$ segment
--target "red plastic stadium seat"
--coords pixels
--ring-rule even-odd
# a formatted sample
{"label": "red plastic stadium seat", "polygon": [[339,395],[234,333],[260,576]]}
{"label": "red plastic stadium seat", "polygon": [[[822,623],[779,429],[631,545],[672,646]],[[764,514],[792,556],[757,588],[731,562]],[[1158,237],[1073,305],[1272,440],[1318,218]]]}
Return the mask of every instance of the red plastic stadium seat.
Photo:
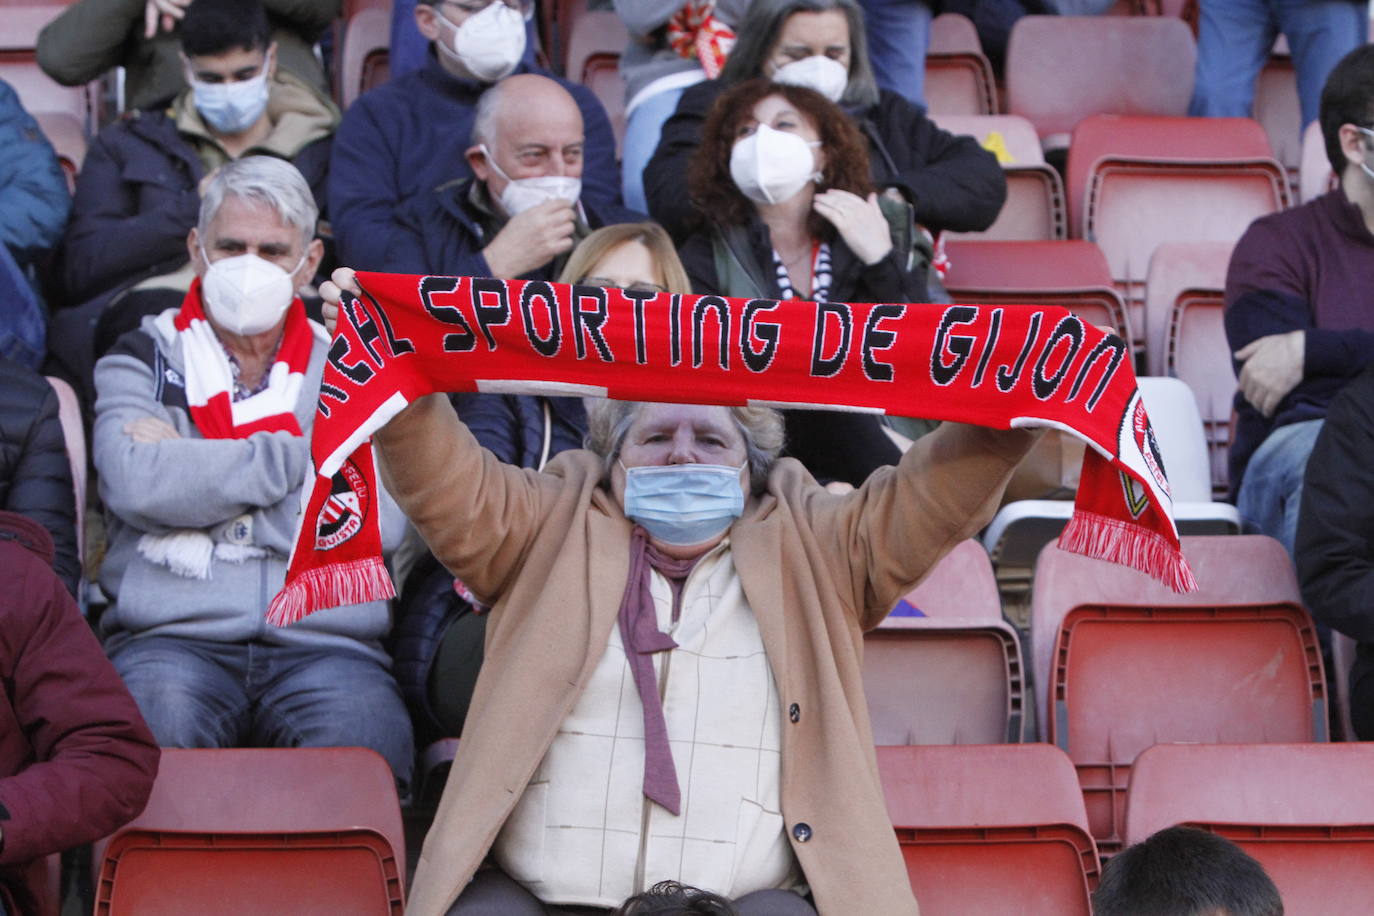
{"label": "red plastic stadium seat", "polygon": [[864,662],[865,687],[875,742],[880,745],[993,744],[1023,740],[1024,688],[1019,640],[1014,629],[1002,617],[996,582],[986,552],[976,540],[963,541],[935,567],[925,581],[904,598],[882,626],[866,634]]}
{"label": "red plastic stadium seat", "polygon": [[1007,199],[992,226],[979,233],[945,233],[946,242],[957,239],[984,240],[1039,240],[1064,239],[1067,235],[1067,212],[1062,179],[1054,168],[1046,164],[1034,129],[1026,119],[1015,115],[970,115],[943,114],[933,116],[939,126],[953,134],[973,136],[979,144],[997,153],[1007,184]]}
{"label": "red plastic stadium seat", "polygon": [[1363,916],[1374,899],[1374,780],[1374,745],[1344,744],[1181,745],[1160,743],[1140,754],[1131,777],[1126,814],[1126,842],[1135,843],[1172,824],[1190,823],[1230,838],[1260,862],[1280,890],[1288,916]]}
{"label": "red plastic stadium seat", "polygon": [[619,72],[620,56],[629,39],[627,29],[617,14],[609,10],[589,10],[581,13],[572,24],[567,45],[567,77],[592,89],[606,110],[611,121],[618,145],[623,141],[624,127],[624,85]]}
{"label": "red plastic stadium seat", "polygon": [[1228,488],[1227,459],[1230,441],[1230,417],[1237,384],[1223,322],[1225,278],[1234,244],[1228,242],[1172,242],[1159,245],[1151,258],[1145,286],[1145,320],[1147,331],[1147,360],[1150,374],[1180,377],[1194,393],[1205,428],[1210,456],[1214,494],[1224,494]]}
{"label": "red plastic stadium seat", "polygon": [[976,29],[968,18],[958,13],[942,13],[931,21],[929,43],[925,59],[924,94],[929,114],[989,115],[997,113],[996,83],[991,63],[983,53]]}
{"label": "red plastic stadium seat", "polygon": [[1092,243],[1079,240],[1040,241],[974,241],[948,242],[946,250],[951,267],[944,283],[955,302],[1042,306],[1060,304],[1090,323],[1114,327],[1129,342],[1130,336],[1122,301],[1112,284],[1111,274],[1100,250]]}
{"label": "red plastic stadium seat", "polygon": [[1010,33],[1006,65],[1006,110],[1029,118],[1047,147],[1068,145],[1066,135],[1085,117],[1101,113],[1185,115],[1193,87],[1197,45],[1190,30],[1181,20],[1163,17],[1094,16],[1026,16],[1016,21]]}
{"label": "red plastic stadium seat", "polygon": [[1090,837],[1071,762],[1058,749],[1042,744],[998,746],[920,747],[878,747],[878,765],[889,810],[923,916],[966,916],[970,914],[1022,914],[1026,916],[1089,916],[1091,891],[1095,888],[1100,870],[1096,849]]}
{"label": "red plastic stadium seat", "polygon": [[75,523],[77,540],[78,558],[84,562],[84,521],[86,501],[87,451],[79,399],[69,383],[57,377],[48,376],[47,380],[58,396],[59,416],[72,476],[76,512]]}
{"label": "red plastic stadium seat", "polygon": [[337,93],[341,108],[347,109],[362,92],[385,83],[389,77],[388,54],[389,50],[391,13],[389,8],[378,6],[364,6],[347,19],[344,31]]}
{"label": "red plastic stadium seat", "polygon": [[405,849],[399,809],[391,769],[376,752],[360,748],[165,750],[149,804],[142,815],[92,851],[96,869],[96,915],[169,916],[194,912],[202,916],[278,912],[339,916],[351,914],[402,914]]}
{"label": "red plastic stadium seat", "polygon": [[1085,119],[1075,129],[1069,155],[1068,186],[1071,231],[1097,243],[1105,253],[1118,289],[1123,293],[1133,323],[1138,324],[1148,263],[1156,247],[1163,242],[1236,241],[1256,218],[1288,206],[1288,175],[1272,157],[1262,127],[1245,118],[1184,118],[1099,116]]}
{"label": "red plastic stadium seat", "polygon": [[1044,547],[1036,562],[1031,614],[1031,644],[1033,680],[1036,684],[1041,736],[1048,734],[1044,691],[1050,680],[1055,642],[1062,622],[1072,608],[1085,604],[1139,604],[1153,607],[1301,602],[1293,561],[1278,541],[1262,535],[1184,536],[1181,544],[1200,588],[1197,592],[1181,596],[1142,573],[1121,565],[1103,562],[1059,549],[1054,543]]}
{"label": "red plastic stadium seat", "polygon": [[1324,139],[1318,122],[1313,122],[1304,130],[1303,137],[1301,162],[1299,170],[1299,201],[1305,203],[1331,190],[1336,185],[1336,179],[1327,156]]}
{"label": "red plastic stadium seat", "polygon": [[66,4],[54,3],[17,3],[5,5],[0,13],[0,79],[10,84],[18,94],[25,109],[31,114],[42,112],[62,112],[76,117],[83,130],[88,126],[91,107],[88,88],[84,86],[72,87],[62,86],[43,73],[36,61],[37,36],[41,29],[61,12]]}
{"label": "red plastic stadium seat", "polygon": [[1118,847],[1128,774],[1139,752],[1161,741],[1240,742],[1295,742],[1325,740],[1327,710],[1320,648],[1311,621],[1299,604],[1281,604],[1169,607],[1081,604],[1065,616],[1056,641],[1049,691],[1052,703],[1048,737],[1066,751],[1077,766],[1094,835],[1104,850]]}

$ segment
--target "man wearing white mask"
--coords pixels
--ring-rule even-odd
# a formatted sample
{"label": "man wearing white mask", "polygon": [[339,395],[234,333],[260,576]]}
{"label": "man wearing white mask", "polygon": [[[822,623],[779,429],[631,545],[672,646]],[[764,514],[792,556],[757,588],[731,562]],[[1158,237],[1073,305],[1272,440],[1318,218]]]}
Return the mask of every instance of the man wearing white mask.
{"label": "man wearing white mask", "polygon": [[[292,162],[310,185],[317,205],[323,204],[331,138],[340,116],[336,106],[300,79],[278,67],[278,50],[267,14],[259,0],[195,0],[187,7],[179,30],[182,66],[189,85],[167,108],[133,111],[100,131],[84,158],[63,243],[63,299],[81,307],[56,313],[52,341],[72,377],[89,387],[92,355],[146,315],[178,303],[193,277],[185,246],[186,233],[196,224],[205,177],[226,163],[247,155],[272,155]],[[103,342],[93,347],[94,324],[110,306]]]}
{"label": "man wearing white mask", "polygon": [[[431,45],[425,68],[400,77],[363,95],[351,106],[340,127],[331,162],[330,211],[341,260],[362,269],[399,269],[397,259],[407,242],[399,214],[409,202],[449,182],[472,175],[468,150],[479,98],[494,82],[513,75],[535,74],[555,79],[534,61],[534,49],[526,40],[526,20],[533,12],[533,0],[441,0],[416,5],[415,24]],[[574,101],[584,127],[584,200],[599,205],[619,205],[620,187],[614,136],[604,110],[589,88],[557,79]]]}
{"label": "man wearing white mask", "polygon": [[[105,647],[161,745],[181,747],[282,746],[363,746],[375,749],[390,762],[403,795],[409,786],[413,754],[411,729],[381,641],[390,626],[386,601],[346,606],[316,616],[304,626],[278,629],[265,624],[265,609],[282,582],[301,510],[300,487],[313,476],[308,441],[329,341],[322,328],[307,317],[297,291],[313,277],[323,249],[314,235],[317,213],[304,178],[288,163],[269,157],[247,157],[227,164],[209,181],[197,224],[185,240],[196,276],[180,307],[144,319],[141,327],[124,335],[96,367],[97,405],[92,449],[108,518],[108,545],[99,581],[113,602],[100,621]],[[389,497],[354,484],[343,474],[323,535],[342,541],[356,534],[366,514],[381,511],[385,541],[398,534]]]}
{"label": "man wearing white mask", "polygon": [[592,230],[608,224],[643,220],[643,216],[608,203],[585,199],[582,180],[586,147],[582,117],[574,98],[555,80],[535,74],[521,74],[503,79],[484,94],[478,104],[466,158],[474,176],[453,181],[412,199],[398,214],[402,230],[385,267],[400,272],[538,279],[556,279],[569,250]]}

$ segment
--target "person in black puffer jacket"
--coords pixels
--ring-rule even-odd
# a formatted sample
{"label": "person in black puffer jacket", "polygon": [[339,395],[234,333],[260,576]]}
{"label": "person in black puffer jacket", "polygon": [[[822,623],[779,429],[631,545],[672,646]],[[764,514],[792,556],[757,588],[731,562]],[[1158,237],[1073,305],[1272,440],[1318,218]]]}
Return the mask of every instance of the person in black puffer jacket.
{"label": "person in black puffer jacket", "polygon": [[0,509],[21,514],[42,525],[51,535],[56,548],[54,568],[71,594],[76,597],[81,573],[76,530],[76,503],[64,434],[60,423],[57,393],[43,377],[15,361],[0,358]]}

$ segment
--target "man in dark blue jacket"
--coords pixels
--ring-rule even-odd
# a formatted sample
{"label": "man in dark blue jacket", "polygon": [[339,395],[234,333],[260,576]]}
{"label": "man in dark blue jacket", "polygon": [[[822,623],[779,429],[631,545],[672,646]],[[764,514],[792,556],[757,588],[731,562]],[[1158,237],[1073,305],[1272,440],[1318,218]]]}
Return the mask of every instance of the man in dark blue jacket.
{"label": "man in dark blue jacket", "polygon": [[[330,170],[329,208],[340,262],[361,269],[399,269],[393,256],[404,238],[398,212],[415,197],[471,173],[467,152],[479,97],[490,86],[506,76],[524,74],[550,75],[534,62],[533,49],[527,45],[524,18],[534,5],[526,0],[468,0],[419,3],[414,12],[418,29],[431,43],[426,66],[363,95],[348,110],[336,136]],[[585,128],[584,202],[597,207],[619,205],[620,185],[613,132],[604,110],[590,89],[564,80],[557,80],[574,98]]]}
{"label": "man in dark blue jacket", "polygon": [[570,249],[591,230],[607,224],[642,220],[643,216],[611,203],[589,199],[584,190],[586,145],[581,114],[574,98],[555,80],[536,74],[520,74],[504,79],[484,94],[476,109],[470,143],[464,154],[474,176],[449,182],[432,191],[418,194],[401,208],[396,235],[383,268],[397,272],[553,280],[557,277]]}

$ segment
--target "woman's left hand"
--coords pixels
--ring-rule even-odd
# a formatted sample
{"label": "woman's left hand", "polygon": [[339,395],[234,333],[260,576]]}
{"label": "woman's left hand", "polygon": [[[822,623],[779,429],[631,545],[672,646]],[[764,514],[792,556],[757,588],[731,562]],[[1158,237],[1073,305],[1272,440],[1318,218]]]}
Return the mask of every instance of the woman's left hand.
{"label": "woman's left hand", "polygon": [[867,199],[841,189],[831,189],[815,195],[813,205],[815,211],[832,224],[846,244],[865,266],[872,266],[886,257],[892,248],[889,226],[881,210],[876,193],[870,193]]}

